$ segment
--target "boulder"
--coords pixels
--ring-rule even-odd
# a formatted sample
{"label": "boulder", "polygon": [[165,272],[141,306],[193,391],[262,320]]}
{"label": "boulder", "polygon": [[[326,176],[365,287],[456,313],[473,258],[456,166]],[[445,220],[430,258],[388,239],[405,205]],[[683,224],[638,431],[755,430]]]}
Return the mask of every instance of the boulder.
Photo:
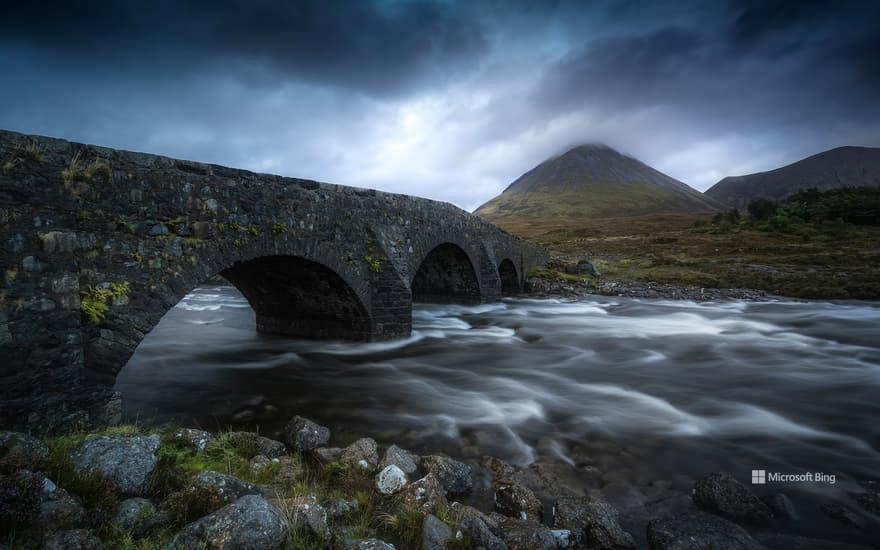
{"label": "boulder", "polygon": [[210,548],[246,548],[250,550],[278,550],[285,544],[288,533],[287,523],[279,511],[260,496],[246,495],[207,516],[187,525],[175,535],[170,544],[171,547],[198,548],[206,546]]}
{"label": "boulder", "polygon": [[618,513],[616,509],[602,499],[587,497],[565,497],[557,500],[553,508],[553,526],[558,529],[568,529],[571,534],[571,543],[573,548],[593,548],[600,549],[623,548],[635,548],[634,538],[623,529],[618,522]]}
{"label": "boulder", "polygon": [[401,490],[399,495],[402,506],[408,509],[423,512],[433,512],[438,505],[444,505],[448,502],[445,497],[446,493],[439,481],[434,474],[429,474],[414,482],[408,484]]}
{"label": "boulder", "polygon": [[858,528],[862,528],[862,523],[859,517],[849,508],[837,502],[830,503],[822,503],[819,508],[826,516],[839,522],[844,525],[851,527]]}
{"label": "boulder", "polygon": [[395,465],[406,474],[410,475],[416,472],[420,461],[420,457],[401,448],[396,445],[391,445],[386,451],[379,465],[379,469],[383,469],[390,465]]}
{"label": "boulder", "polygon": [[252,474],[257,475],[261,473],[265,468],[274,464],[279,464],[279,458],[272,459],[262,454],[258,454],[249,461],[249,469]]}
{"label": "boulder", "polygon": [[406,474],[397,466],[393,464],[387,466],[377,475],[376,484],[380,493],[388,495],[396,493],[405,486],[408,480]]}
{"label": "boulder", "polygon": [[472,469],[469,465],[442,455],[431,455],[422,458],[422,467],[428,472],[434,474],[446,491],[451,494],[466,494],[470,492],[473,486]]}
{"label": "boulder", "polygon": [[44,468],[49,452],[48,447],[39,440],[27,434],[9,431],[0,431],[0,471],[13,471],[24,469],[36,471]]}
{"label": "boulder", "polygon": [[765,504],[748,488],[728,474],[719,472],[706,475],[695,484],[693,491],[693,498],[696,504],[707,511],[726,517],[732,520],[758,524],[766,524],[772,519],[773,515],[769,507]]}
{"label": "boulder", "polygon": [[339,460],[366,470],[375,470],[378,465],[379,460],[377,443],[371,438],[361,438],[342,450]]}
{"label": "boulder", "polygon": [[339,499],[330,503],[326,508],[327,513],[329,518],[338,518],[346,515],[359,509],[360,507],[359,502],[352,500]]}
{"label": "boulder", "polygon": [[44,550],[100,550],[102,546],[100,539],[90,530],[84,529],[69,530],[60,531],[47,538],[43,547]]}
{"label": "boulder", "polygon": [[281,499],[275,499],[268,501],[284,515],[287,519],[289,528],[296,530],[305,528],[314,535],[326,541],[330,540],[331,534],[328,524],[328,515],[326,511],[318,502],[316,497],[312,495]]}
{"label": "boulder", "polygon": [[101,476],[119,492],[127,496],[140,496],[146,491],[149,478],[155,468],[157,460],[155,454],[161,442],[159,435],[115,435],[113,436],[97,436],[87,438],[76,447],[70,457],[71,463],[80,474],[95,473]]}
{"label": "boulder", "polygon": [[304,417],[296,416],[289,421],[284,430],[284,441],[288,447],[297,452],[307,452],[326,445],[330,439],[330,430]]}
{"label": "boulder", "polygon": [[182,447],[190,448],[196,451],[204,451],[209,441],[213,439],[213,435],[209,432],[201,430],[189,428],[181,428],[167,438],[169,442]]}
{"label": "boulder", "polygon": [[246,495],[258,495],[262,493],[258,486],[240,479],[231,475],[213,471],[206,470],[201,472],[194,478],[187,490],[194,491],[209,491],[217,495],[220,501],[224,503],[231,503]]}
{"label": "boulder", "polygon": [[231,440],[245,446],[249,449],[253,449],[254,455],[263,455],[269,458],[279,458],[289,453],[285,443],[262,436],[254,432],[240,431],[235,432],[230,432],[227,437]]}
{"label": "boulder", "polygon": [[495,531],[498,527],[496,520],[473,507],[454,501],[450,507],[450,511],[456,520],[455,539],[459,541],[471,543],[469,547],[478,548],[484,548],[488,550],[507,550],[507,544],[496,535]]}
{"label": "boulder", "polygon": [[709,514],[698,512],[677,517],[673,519],[655,519],[650,521],[647,526],[647,536],[650,550],[702,550],[720,548],[727,550],[763,550],[763,546],[756,541],[741,527],[731,522],[716,516]]}
{"label": "boulder", "polygon": [[88,519],[84,508],[79,501],[65,490],[58,487],[47,479],[44,484],[39,513],[39,523],[46,532],[52,532],[72,529],[83,526]]}
{"label": "boulder", "polygon": [[423,522],[422,531],[422,546],[423,550],[445,550],[452,537],[452,533],[451,528],[435,516],[431,514],[427,514]]}
{"label": "boulder", "polygon": [[557,550],[557,545],[556,539],[550,529],[541,524],[531,521],[515,519],[503,516],[499,516],[496,520],[496,525],[494,532],[506,545],[509,550]]}
{"label": "boulder", "polygon": [[541,502],[530,489],[512,481],[503,479],[495,482],[494,502],[497,510],[505,515],[523,520],[541,521],[543,506]]}
{"label": "boulder", "polygon": [[288,449],[285,443],[262,436],[257,436],[256,442],[259,453],[271,459],[280,458],[288,454]]}
{"label": "boulder", "polygon": [[777,493],[773,495],[760,498],[770,509],[774,517],[793,521],[799,519],[799,516],[791,500],[784,493]]}
{"label": "boulder", "polygon": [[350,539],[342,541],[339,545],[340,550],[396,550],[394,545],[390,544],[378,539]]}
{"label": "boulder", "polygon": [[483,456],[480,461],[480,465],[491,473],[496,478],[508,478],[516,473],[516,468],[510,464],[498,458],[490,456]]}
{"label": "boulder", "polygon": [[146,536],[152,531],[170,522],[169,514],[162,512],[158,512],[152,502],[144,498],[134,497],[120,503],[113,523],[118,529],[129,532],[136,538],[141,538]]}

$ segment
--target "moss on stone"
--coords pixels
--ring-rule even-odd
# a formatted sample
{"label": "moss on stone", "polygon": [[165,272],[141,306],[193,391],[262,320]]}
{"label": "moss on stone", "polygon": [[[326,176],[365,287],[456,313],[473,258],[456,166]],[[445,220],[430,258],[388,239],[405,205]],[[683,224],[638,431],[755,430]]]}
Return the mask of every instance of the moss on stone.
{"label": "moss on stone", "polygon": [[80,308],[82,313],[90,323],[96,325],[103,321],[109,308],[108,300],[114,300],[130,295],[130,286],[127,280],[113,283],[106,287],[96,287],[90,288],[82,293],[80,304]]}

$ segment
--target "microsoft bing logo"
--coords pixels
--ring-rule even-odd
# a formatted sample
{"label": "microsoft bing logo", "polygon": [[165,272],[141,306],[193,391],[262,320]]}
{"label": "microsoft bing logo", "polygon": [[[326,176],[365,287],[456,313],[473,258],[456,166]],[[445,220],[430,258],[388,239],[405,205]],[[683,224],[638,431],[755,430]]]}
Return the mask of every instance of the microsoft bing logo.
{"label": "microsoft bing logo", "polygon": [[752,484],[766,484],[766,470],[751,470],[751,480]]}

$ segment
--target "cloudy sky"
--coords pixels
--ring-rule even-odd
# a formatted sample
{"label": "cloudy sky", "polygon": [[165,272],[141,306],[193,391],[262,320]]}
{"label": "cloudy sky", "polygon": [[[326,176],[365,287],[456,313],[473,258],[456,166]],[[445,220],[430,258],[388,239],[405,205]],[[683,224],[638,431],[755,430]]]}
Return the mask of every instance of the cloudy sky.
{"label": "cloudy sky", "polygon": [[362,0],[178,0],[61,2],[30,0],[5,4],[0,23],[0,128],[312,179],[420,195],[474,209],[542,160],[578,143],[604,142],[704,191],[721,177],[770,169],[838,145],[880,146],[880,23],[875,2],[743,0],[689,1],[442,0],[432,1]]}

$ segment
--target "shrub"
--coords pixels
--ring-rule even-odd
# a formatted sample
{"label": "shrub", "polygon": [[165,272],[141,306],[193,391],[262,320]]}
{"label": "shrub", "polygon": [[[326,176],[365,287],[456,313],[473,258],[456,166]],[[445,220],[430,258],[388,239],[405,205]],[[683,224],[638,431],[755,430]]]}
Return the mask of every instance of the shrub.
{"label": "shrub", "polygon": [[775,202],[765,198],[757,198],[750,201],[747,207],[747,209],[749,216],[752,220],[759,221],[766,220],[775,215],[777,211],[777,205]]}

